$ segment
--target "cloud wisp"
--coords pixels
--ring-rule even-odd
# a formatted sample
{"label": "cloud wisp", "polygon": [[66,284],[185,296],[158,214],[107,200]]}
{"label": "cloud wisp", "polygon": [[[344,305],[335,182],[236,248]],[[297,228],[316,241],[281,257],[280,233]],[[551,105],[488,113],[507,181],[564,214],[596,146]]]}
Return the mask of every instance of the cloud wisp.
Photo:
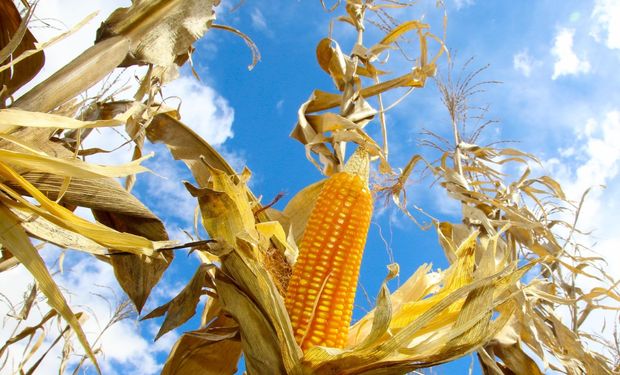
{"label": "cloud wisp", "polygon": [[[591,16],[594,22],[590,34],[597,42],[603,42],[610,49],[620,49],[620,2],[616,0],[596,0]],[[602,35],[606,33],[606,38]]]}
{"label": "cloud wisp", "polygon": [[589,72],[591,68],[590,62],[585,58],[581,58],[574,52],[574,40],[575,30],[568,28],[560,28],[554,38],[554,44],[551,50],[551,52],[555,60],[553,74],[551,78],[555,80],[562,76],[584,74]]}

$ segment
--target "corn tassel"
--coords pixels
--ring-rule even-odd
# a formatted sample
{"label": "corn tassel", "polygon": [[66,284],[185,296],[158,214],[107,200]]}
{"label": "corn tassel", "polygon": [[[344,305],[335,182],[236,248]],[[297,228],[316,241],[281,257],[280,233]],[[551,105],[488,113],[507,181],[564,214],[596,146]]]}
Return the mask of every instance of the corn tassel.
{"label": "corn tassel", "polygon": [[291,321],[296,340],[303,351],[317,345],[339,348],[343,348],[347,340],[361,261],[372,214],[372,199],[368,186],[367,168],[369,163],[366,158],[366,173],[357,174],[347,171],[336,173],[327,179],[319,194],[310,216],[302,239],[298,258],[287,291],[285,302]]}

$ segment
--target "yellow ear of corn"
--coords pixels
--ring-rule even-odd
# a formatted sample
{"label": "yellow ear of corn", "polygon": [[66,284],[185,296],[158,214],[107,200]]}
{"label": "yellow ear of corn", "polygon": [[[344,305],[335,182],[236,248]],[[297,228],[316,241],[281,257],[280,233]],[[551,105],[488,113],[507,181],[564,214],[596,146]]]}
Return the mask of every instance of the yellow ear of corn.
{"label": "yellow ear of corn", "polygon": [[366,180],[355,173],[339,172],[327,179],[318,197],[307,224],[302,240],[299,253],[287,291],[285,302],[297,342],[304,351],[316,345],[343,348],[346,342],[353,308],[360,265],[372,214],[372,199]]}

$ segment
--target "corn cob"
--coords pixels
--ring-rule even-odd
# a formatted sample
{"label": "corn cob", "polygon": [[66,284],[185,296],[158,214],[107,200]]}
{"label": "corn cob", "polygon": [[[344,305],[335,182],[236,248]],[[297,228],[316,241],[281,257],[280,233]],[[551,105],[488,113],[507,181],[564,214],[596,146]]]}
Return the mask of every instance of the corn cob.
{"label": "corn cob", "polygon": [[300,247],[299,256],[288,287],[285,302],[291,321],[296,340],[304,352],[315,345],[343,348],[347,340],[360,265],[372,214],[372,198],[369,190],[367,173],[368,163],[366,158],[366,175],[352,173],[346,170],[334,174],[328,178],[319,194],[306,226]]}

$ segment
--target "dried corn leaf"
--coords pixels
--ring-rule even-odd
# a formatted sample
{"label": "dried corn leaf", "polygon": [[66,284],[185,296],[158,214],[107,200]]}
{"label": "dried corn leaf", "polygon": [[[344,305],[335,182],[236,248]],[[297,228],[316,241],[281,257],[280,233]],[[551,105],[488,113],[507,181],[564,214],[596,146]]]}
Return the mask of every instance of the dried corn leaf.
{"label": "dried corn leaf", "polygon": [[[210,175],[207,164],[217,169],[232,175],[236,174],[234,170],[216,150],[190,128],[178,120],[168,114],[158,114],[153,119],[146,130],[146,134],[149,140],[154,143],[164,143],[176,160],[181,160],[185,163],[192,173],[196,181],[200,187],[207,187]],[[200,159],[205,158],[206,163]]]}
{"label": "dried corn leaf", "polygon": [[21,226],[19,220],[4,204],[0,204],[0,240],[4,246],[10,249],[11,253],[25,266],[37,281],[39,287],[42,292],[48,299],[48,304],[57,311],[68,323],[76,334],[86,353],[96,367],[98,373],[101,373],[97,361],[78,320],[71,310],[63,296],[48,271],[43,260],[36,249],[32,245],[26,233]]}
{"label": "dried corn leaf", "polygon": [[[346,73],[348,69],[350,71],[353,65],[350,59],[347,59],[336,42],[328,38],[324,38],[318,43],[316,51],[317,59],[320,67],[331,76],[338,90],[343,91],[344,89],[346,78]],[[332,42],[335,46],[332,47]]]}
{"label": "dried corn leaf", "polygon": [[[248,70],[252,70],[260,60],[261,58],[260,52],[258,48],[251,38],[239,30],[231,26],[215,24],[211,24],[210,26],[215,29],[225,30],[234,34],[242,38],[246,44],[250,51],[252,55],[252,62],[248,66]],[[197,76],[197,72],[193,71],[195,76]]]}
{"label": "dried corn leaf", "polygon": [[[96,216],[109,218],[106,223],[122,231],[141,235],[153,240],[166,240],[167,236],[162,222],[133,196],[122,188],[119,183],[112,179],[102,178],[91,179],[73,178],[65,186],[66,179],[61,175],[42,174],[37,172],[26,172],[22,176],[49,197],[55,200],[66,186],[61,202],[66,204],[89,207],[95,210]],[[119,280],[123,289],[127,291],[136,305],[140,309],[153,285],[157,282],[169,263],[165,258],[171,258],[171,254],[165,253],[163,258],[158,257],[147,263],[144,258],[129,256],[113,259]],[[24,133],[17,149],[22,149],[29,144],[34,144],[38,143],[45,152],[66,157],[71,157],[71,153],[58,144],[50,142],[42,142],[36,139],[36,135],[25,129],[17,133]],[[17,183],[9,181],[10,185],[24,195],[30,193]],[[17,148],[15,143],[3,141],[4,149]],[[119,268],[123,268],[128,273],[118,272]],[[91,165],[83,164],[87,168]],[[130,276],[139,276],[134,279]]]}
{"label": "dried corn leaf", "polygon": [[[12,0],[0,0],[0,66],[6,65],[10,63],[17,57],[26,51],[34,49],[37,41],[28,29],[27,24],[32,14],[32,8],[28,9],[26,17],[22,20],[19,12]],[[19,62],[11,64],[11,70],[0,70],[0,89],[6,85],[7,91],[3,93],[0,98],[0,104],[4,104],[4,97],[11,95],[21,87],[32,79],[40,71],[44,64],[45,59],[42,50]]]}
{"label": "dried corn leaf", "polygon": [[21,222],[23,227],[30,235],[39,239],[56,245],[66,249],[73,249],[97,255],[108,255],[108,249],[77,233],[65,229],[39,216],[34,216],[28,211],[16,205],[10,207],[11,210]]}
{"label": "dried corn leaf", "polygon": [[54,128],[73,129],[85,129],[101,127],[109,127],[121,125],[126,119],[121,116],[118,118],[103,120],[83,121],[56,114],[28,111],[12,108],[0,109],[0,133],[8,133],[13,126],[28,127]]}
{"label": "dried corn leaf", "polygon": [[556,358],[560,360],[565,367],[574,373],[599,374],[613,374],[606,359],[599,354],[589,351],[582,343],[579,336],[574,332],[563,324],[552,312],[545,314],[546,322],[555,337],[554,341],[545,340],[547,344],[554,343]]}
{"label": "dried corn leaf", "polygon": [[538,366],[522,349],[519,344],[513,344],[511,345],[493,345],[489,346],[493,354],[500,358],[503,362],[505,368],[517,375],[543,375],[543,373]]}
{"label": "dried corn leaf", "polygon": [[40,203],[40,207],[34,205],[30,203],[4,184],[0,184],[0,188],[19,203],[15,203],[33,215],[40,215],[47,220],[64,228],[77,232],[98,243],[104,246],[115,250],[139,254],[152,255],[155,249],[169,245],[165,242],[152,242],[143,237],[133,235],[126,233],[120,233],[99,224],[89,222],[82,218],[76,216],[70,211],[47,198],[31,184],[4,164],[0,162],[0,176],[6,179],[10,179],[14,183],[18,185]]}
{"label": "dried corn leaf", "polygon": [[[127,210],[132,210],[130,203],[138,208],[142,215],[147,214],[154,217],[150,212],[133,197],[123,191],[115,180],[98,178],[90,181],[80,181],[76,178],[66,187],[68,180],[63,176],[33,172],[20,171],[22,175],[40,189],[47,189],[46,193],[58,195],[64,191],[63,187],[68,188],[64,192],[70,199],[82,202],[85,207],[95,206],[99,204],[112,207],[117,203],[109,201],[109,197],[119,201],[118,206],[123,207]],[[0,150],[34,154],[39,156],[50,155],[69,160],[75,160],[75,154],[58,143],[46,140],[52,133],[56,132],[56,128],[46,129],[20,128],[11,135],[0,137]],[[80,173],[87,173],[92,177],[97,177],[88,172],[88,166],[80,164],[86,171]],[[99,195],[106,193],[114,194],[110,197]],[[64,161],[58,161],[62,166]],[[90,189],[89,184],[95,185]],[[90,200],[95,203],[89,204]]]}
{"label": "dried corn leaf", "polygon": [[214,328],[208,327],[204,329],[184,333],[172,349],[162,371],[162,375],[194,375],[198,374],[211,375],[231,375],[236,373],[237,365],[241,352],[241,343],[238,337],[238,328]]}
{"label": "dried corn leaf", "polygon": [[[378,55],[387,49],[392,48],[391,45],[395,43],[402,35],[412,30],[417,30],[419,33],[430,28],[430,26],[417,20],[412,20],[410,21],[404,22],[394,28],[388,33],[384,37],[379,43],[369,48],[364,57],[366,59],[371,61],[377,58]],[[426,54],[426,50],[422,49],[422,54]]]}
{"label": "dried corn leaf", "polygon": [[[141,311],[152,289],[157,283],[174,258],[174,252],[170,250],[159,251],[158,256],[152,257],[136,254],[111,254],[110,262],[113,267],[116,278],[119,284],[135,305],[138,312]],[[93,210],[94,217],[101,223],[120,232],[137,235],[153,241],[168,241],[168,236],[166,230],[162,222],[157,218],[141,217],[108,211]]]}
{"label": "dried corn leaf", "polygon": [[23,301],[23,305],[19,313],[14,317],[20,320],[24,320],[28,319],[31,310],[33,306],[38,293],[38,289],[35,282],[30,288],[30,292],[26,295]]}
{"label": "dried corn leaf", "polygon": [[187,54],[190,50],[192,43],[201,37],[208,29],[211,23],[215,18],[214,7],[220,2],[215,0],[134,0],[131,6],[127,8],[119,8],[108,17],[98,32],[98,41],[117,35],[123,35],[131,40],[131,48],[124,65],[143,64],[152,64],[170,68],[174,65],[178,56]]}
{"label": "dried corn leaf", "polygon": [[[369,98],[383,93],[391,89],[402,87],[413,87],[418,88],[423,87],[427,78],[433,76],[436,70],[436,66],[427,66],[423,68],[415,68],[412,72],[390,80],[360,89],[359,95],[365,98]],[[342,96],[338,94],[333,94],[315,90],[306,108],[306,113],[313,113],[333,108],[339,106],[342,100]]]}
{"label": "dried corn leaf", "polygon": [[[103,41],[94,45],[68,64],[16,100],[12,107],[24,110],[43,112],[48,112],[83,92],[102,79],[121,63],[129,50],[129,41],[122,37],[115,37]],[[49,134],[45,131],[38,131],[37,134]]]}
{"label": "dried corn leaf", "polygon": [[[66,192],[62,197],[61,202],[66,204],[80,206],[103,211],[115,212],[122,215],[132,216],[146,220],[158,220],[156,216],[150,211],[135,197],[123,189],[121,185],[116,181],[112,179],[86,179],[72,178]],[[56,176],[44,173],[34,172],[27,172],[22,177],[36,187],[44,194],[51,199],[54,200],[58,198],[64,178],[61,176]],[[7,181],[7,184],[22,194],[27,194],[27,192],[14,183]]]}
{"label": "dried corn leaf", "polygon": [[[164,143],[175,159],[183,161],[191,172],[199,187],[205,187],[209,186],[209,180],[211,176],[211,169],[215,169],[221,171],[230,176],[234,181],[240,181],[234,170],[226,160],[210,145],[190,128],[168,113],[162,113],[154,116],[146,131],[147,138],[154,143]],[[261,210],[256,215],[259,222],[272,221],[266,210]],[[258,209],[259,204],[252,192],[246,189],[246,193],[254,209]]]}
{"label": "dried corn leaf", "polygon": [[52,309],[47,312],[41,319],[38,323],[32,326],[28,326],[18,333],[9,338],[0,349],[0,358],[5,352],[9,346],[27,337],[31,337],[39,330],[44,330],[44,325],[51,319],[57,316],[58,314],[57,310]]}
{"label": "dried corn leaf", "polygon": [[201,296],[204,294],[203,288],[211,283],[205,282],[211,265],[201,264],[190,281],[181,291],[181,292],[170,301],[163,305],[158,307],[146,315],[140,320],[155,318],[165,314],[166,317],[159,330],[154,340],[156,340],[169,331],[178,327],[195,315],[197,305]]}
{"label": "dried corn leaf", "polygon": [[42,153],[18,152],[0,149],[0,156],[4,162],[18,168],[21,173],[28,171],[47,172],[54,172],[55,174],[67,177],[74,177],[88,179],[93,179],[105,177],[122,177],[137,173],[148,171],[148,169],[140,165],[141,162],[153,156],[152,154],[125,164],[116,166],[103,166],[84,162],[78,159],[68,160],[49,156]]}
{"label": "dried corn leaf", "polygon": [[47,112],[89,88],[124,61],[128,64],[139,63],[153,63],[171,67],[179,55],[186,55],[191,47],[191,44],[205,32],[214,16],[213,10],[214,2],[205,0],[177,0],[171,1],[153,0],[135,1],[130,8],[120,9],[111,15],[99,32],[96,44],[45,81],[18,99],[13,106],[24,109]]}

